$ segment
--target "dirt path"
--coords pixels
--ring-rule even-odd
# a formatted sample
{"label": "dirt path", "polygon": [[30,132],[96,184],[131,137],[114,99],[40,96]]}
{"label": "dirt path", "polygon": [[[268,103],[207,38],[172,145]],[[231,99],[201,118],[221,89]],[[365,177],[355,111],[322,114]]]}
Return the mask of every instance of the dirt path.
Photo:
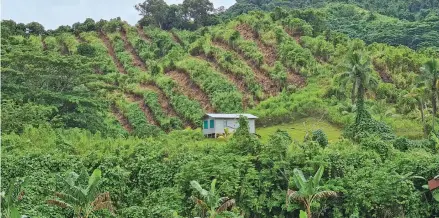
{"label": "dirt path", "polygon": [[271,96],[275,96],[279,91],[279,87],[267,76],[267,74],[260,69],[250,60],[246,59],[244,55],[242,53],[231,48],[227,43],[216,41],[217,42],[213,42],[213,45],[220,48],[228,51],[235,55],[234,56],[239,58],[242,62],[247,63],[247,64],[252,70],[254,72],[255,78],[262,87],[265,93]]}
{"label": "dirt path", "polygon": [[75,34],[75,36],[78,42],[81,43],[87,43],[87,41],[83,39],[80,35],[81,34]]}
{"label": "dirt path", "polygon": [[43,47],[43,51],[46,51],[47,49],[47,44],[45,42],[45,38],[43,37],[41,37],[42,47]]}
{"label": "dirt path", "polygon": [[148,122],[149,123],[153,125],[159,126],[154,118],[154,117],[151,111],[147,106],[144,101],[142,97],[137,95],[131,94],[125,94],[126,98],[129,102],[137,102],[139,106],[143,112]]}
{"label": "dirt path", "polygon": [[173,108],[172,105],[169,104],[169,100],[166,96],[161,89],[159,89],[156,85],[150,84],[142,84],[140,85],[141,89],[149,90],[154,92],[158,95],[158,99],[160,106],[161,104],[162,111],[164,111],[167,116],[173,116],[177,117],[177,114]]}
{"label": "dirt path", "polygon": [[393,81],[391,77],[387,72],[387,71],[385,67],[379,66],[379,64],[375,61],[373,61],[373,65],[375,70],[379,73],[379,75],[383,82],[388,83],[393,83]]}
{"label": "dirt path", "polygon": [[169,98],[165,95],[163,91],[154,84],[141,84],[140,87],[142,89],[149,90],[154,92],[158,95],[158,99],[159,103],[160,104],[162,109],[168,117],[177,117],[181,120],[182,120],[185,127],[194,127],[194,125],[190,124],[187,120],[177,114],[173,107],[169,102],[170,102]]}
{"label": "dirt path", "polygon": [[145,41],[150,42],[152,41],[145,33],[142,26],[138,26],[137,29],[137,31],[140,37]]}
{"label": "dirt path", "polygon": [[300,45],[300,43],[301,35],[292,31],[287,29],[288,28],[284,28],[284,31],[292,38]]}
{"label": "dirt path", "polygon": [[243,83],[244,78],[240,78],[227,70],[223,68],[217,63],[216,59],[207,57],[203,54],[195,57],[209,63],[211,67],[217,71],[222,73],[228,80],[236,86],[241,94],[243,94],[243,100],[242,104],[244,109],[246,109],[247,108],[249,103],[249,99],[254,99],[255,103],[257,101],[250,92],[247,88],[244,82]]}
{"label": "dirt path", "polygon": [[129,124],[128,120],[115,105],[112,105],[111,107],[111,111],[114,116],[119,122],[124,129],[129,133],[131,133],[133,130],[132,126]]}
{"label": "dirt path", "polygon": [[179,71],[170,71],[166,73],[166,74],[172,78],[178,85],[179,91],[190,98],[191,99],[198,101],[201,105],[204,111],[209,112],[216,112],[210,103],[208,96],[202,91],[198,85],[194,83],[191,79],[185,72]]}
{"label": "dirt path", "polygon": [[306,86],[306,79],[301,75],[295,72],[290,70],[288,73],[287,78],[287,83],[289,84],[293,84],[297,86],[298,88],[302,88]]}
{"label": "dirt path", "polygon": [[179,36],[172,31],[170,31],[171,36],[175,42],[179,44],[180,46],[184,46],[184,44],[179,37]]}
{"label": "dirt path", "polygon": [[115,54],[114,48],[113,48],[109,39],[102,31],[98,33],[100,38],[104,43],[107,48],[109,55],[112,57],[113,61],[116,65],[116,66],[120,73],[125,74],[127,74],[123,66],[118,59]]}
{"label": "dirt path", "polygon": [[147,66],[146,65],[138,55],[134,48],[128,40],[126,34],[126,30],[122,28],[120,32],[121,32],[121,38],[123,39],[124,43],[125,50],[129,52],[130,53],[132,57],[133,65],[138,67],[145,71],[147,70]]}
{"label": "dirt path", "polygon": [[260,39],[254,32],[250,26],[246,24],[240,24],[236,26],[236,29],[245,40],[248,40],[256,42],[258,46],[264,57],[264,62],[270,66],[273,66],[275,62],[277,59],[277,52],[275,48],[273,46],[265,45]]}

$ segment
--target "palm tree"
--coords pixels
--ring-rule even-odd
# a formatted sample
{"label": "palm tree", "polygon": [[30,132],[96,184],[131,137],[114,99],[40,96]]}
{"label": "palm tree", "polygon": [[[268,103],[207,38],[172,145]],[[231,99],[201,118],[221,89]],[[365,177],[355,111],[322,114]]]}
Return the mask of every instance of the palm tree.
{"label": "palm tree", "polygon": [[412,87],[409,93],[403,96],[405,97],[403,98],[414,99],[418,105],[418,109],[420,110],[421,119],[424,129],[425,127],[425,115],[424,111],[425,105],[425,99],[427,99],[427,96],[430,94],[429,91],[425,85],[425,83],[419,83],[414,87]]}
{"label": "palm tree", "polygon": [[[220,197],[215,188],[216,184],[216,178],[211,183],[211,187],[209,191],[202,188],[200,184],[196,181],[190,181],[191,186],[197,190],[201,196],[202,199],[192,196],[196,204],[201,207],[202,213],[201,217],[204,218],[208,217],[210,218],[214,218],[218,215],[227,211],[227,209],[233,207],[235,204],[235,199],[230,199],[227,197]],[[236,215],[232,213],[233,214],[228,213],[236,217]]]}
{"label": "palm tree", "polygon": [[333,197],[337,196],[337,193],[333,191],[328,191],[322,190],[323,187],[319,185],[321,178],[323,174],[324,168],[325,167],[321,166],[316,173],[316,174],[308,179],[305,178],[302,171],[298,169],[294,169],[293,174],[294,174],[292,178],[298,190],[296,191],[288,189],[287,194],[287,205],[290,199],[292,199],[301,203],[305,206],[308,218],[312,218],[311,208],[311,204],[316,200],[323,198]]}
{"label": "palm tree", "polygon": [[53,205],[63,208],[73,209],[75,217],[80,218],[88,218],[94,212],[99,210],[106,209],[113,213],[114,209],[108,192],[99,193],[98,188],[102,173],[99,169],[95,169],[92,174],[88,179],[88,184],[85,188],[80,186],[77,182],[79,175],[74,172],[72,172],[64,178],[64,183],[66,187],[63,193],[57,192],[55,193],[56,199],[48,200],[47,203]]}
{"label": "palm tree", "polygon": [[439,61],[433,58],[431,60],[427,61],[421,69],[422,75],[422,79],[428,83],[429,84],[431,84],[431,98],[433,113],[433,122],[432,127],[434,132],[435,119],[437,111],[437,86],[438,86],[437,82],[439,75]]}
{"label": "palm tree", "polygon": [[354,43],[351,47],[351,51],[347,54],[346,61],[341,65],[341,69],[345,72],[340,75],[340,82],[344,87],[350,80],[352,83],[351,100],[353,105],[357,100],[357,106],[362,106],[365,92],[366,89],[371,88],[375,88],[378,83],[376,79],[372,77],[370,73],[372,70],[371,61],[366,52],[359,46]]}

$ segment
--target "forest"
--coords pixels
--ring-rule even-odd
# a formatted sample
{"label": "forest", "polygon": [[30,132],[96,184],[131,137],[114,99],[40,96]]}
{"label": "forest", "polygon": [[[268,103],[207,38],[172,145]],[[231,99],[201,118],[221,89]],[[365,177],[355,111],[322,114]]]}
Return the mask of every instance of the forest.
{"label": "forest", "polygon": [[[139,217],[264,218],[373,217],[439,217],[439,189],[431,189],[431,181],[439,181],[439,125],[437,113],[439,66],[439,5],[437,1],[319,0],[315,1],[239,0],[229,8],[215,8],[209,0],[186,0],[182,3],[168,5],[164,0],[147,0],[132,7],[142,17],[136,25],[131,25],[120,18],[95,21],[89,18],[84,21],[50,30],[36,22],[25,24],[5,19],[1,23],[1,218],[35,217]],[[257,116],[255,134],[249,134],[247,118],[239,118],[239,128],[232,134],[226,133],[217,138],[205,138],[202,133],[202,118],[205,113],[249,113]]]}

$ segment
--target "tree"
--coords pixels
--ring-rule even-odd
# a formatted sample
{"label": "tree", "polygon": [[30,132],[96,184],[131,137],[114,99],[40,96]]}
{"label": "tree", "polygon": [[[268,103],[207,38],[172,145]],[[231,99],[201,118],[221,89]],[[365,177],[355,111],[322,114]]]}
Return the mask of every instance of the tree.
{"label": "tree", "polygon": [[26,25],[26,29],[29,34],[42,35],[46,32],[45,31],[44,26],[37,22],[32,22],[27,24]]}
{"label": "tree", "polygon": [[418,108],[420,111],[421,119],[424,129],[424,131],[426,126],[425,121],[425,115],[424,111],[425,105],[425,99],[427,99],[427,96],[430,95],[429,91],[425,85],[425,83],[418,83],[415,87],[411,88],[410,92],[408,94],[404,95],[404,99],[406,98],[413,99],[417,102],[418,106]]}
{"label": "tree", "polygon": [[162,28],[165,21],[167,17],[166,18],[168,7],[168,6],[164,0],[146,0],[145,2],[135,5],[135,9],[140,12],[140,15],[144,16],[144,19],[154,22],[153,24],[159,27],[160,28]]}
{"label": "tree", "polygon": [[346,57],[345,63],[344,61],[341,66],[344,72],[340,76],[340,81],[344,86],[348,81],[352,81],[352,86],[351,96],[352,104],[357,103],[357,111],[360,111],[364,109],[364,97],[366,89],[376,87],[378,83],[376,79],[371,76],[371,61],[364,49],[364,42],[358,40],[354,40]]}
{"label": "tree", "polygon": [[198,26],[202,26],[206,23],[205,22],[209,20],[208,18],[211,12],[215,11],[214,10],[213,4],[208,0],[184,0],[182,5],[184,10],[189,17],[193,19],[195,24]]}
{"label": "tree", "polygon": [[201,207],[202,213],[201,217],[204,218],[204,217],[215,218],[222,213],[226,213],[227,209],[232,208],[235,204],[235,199],[231,199],[227,197],[220,197],[218,192],[216,192],[216,178],[211,183],[211,187],[209,191],[202,188],[200,184],[196,181],[191,181],[190,183],[192,187],[198,191],[202,199],[192,196],[196,204]]}
{"label": "tree", "polygon": [[431,60],[427,61],[421,69],[422,73],[422,79],[427,82],[426,83],[431,85],[431,100],[433,112],[433,119],[432,128],[434,132],[435,121],[435,119],[437,112],[437,89],[438,83],[437,85],[439,74],[439,61],[433,58]]}
{"label": "tree", "polygon": [[79,175],[74,172],[69,173],[64,180],[65,189],[62,193],[58,192],[55,193],[56,198],[47,201],[48,204],[54,205],[62,208],[66,208],[73,209],[75,217],[82,218],[87,218],[96,211],[104,209],[109,209],[113,214],[113,205],[110,196],[109,192],[100,193],[98,188],[100,183],[101,177],[101,170],[95,169],[92,174],[88,179],[88,184],[86,187],[82,187],[78,182]]}
{"label": "tree", "polygon": [[294,169],[292,178],[298,190],[296,191],[288,189],[287,196],[288,199],[287,204],[290,199],[300,202],[305,206],[308,218],[312,217],[311,209],[311,205],[314,201],[322,198],[335,197],[337,196],[337,193],[333,191],[328,191],[322,190],[323,187],[319,185],[322,175],[323,175],[324,167],[320,166],[316,174],[308,179],[305,178],[302,171],[298,169]]}

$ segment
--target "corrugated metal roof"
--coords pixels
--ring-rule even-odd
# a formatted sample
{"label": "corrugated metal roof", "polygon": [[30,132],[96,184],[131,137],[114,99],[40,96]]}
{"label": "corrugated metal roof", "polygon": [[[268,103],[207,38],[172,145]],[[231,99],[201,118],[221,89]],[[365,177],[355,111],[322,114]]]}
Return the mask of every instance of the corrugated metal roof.
{"label": "corrugated metal roof", "polygon": [[209,113],[204,116],[206,116],[214,118],[221,118],[236,119],[240,117],[240,116],[244,116],[248,118],[249,119],[254,119],[259,118],[251,114],[219,114]]}

